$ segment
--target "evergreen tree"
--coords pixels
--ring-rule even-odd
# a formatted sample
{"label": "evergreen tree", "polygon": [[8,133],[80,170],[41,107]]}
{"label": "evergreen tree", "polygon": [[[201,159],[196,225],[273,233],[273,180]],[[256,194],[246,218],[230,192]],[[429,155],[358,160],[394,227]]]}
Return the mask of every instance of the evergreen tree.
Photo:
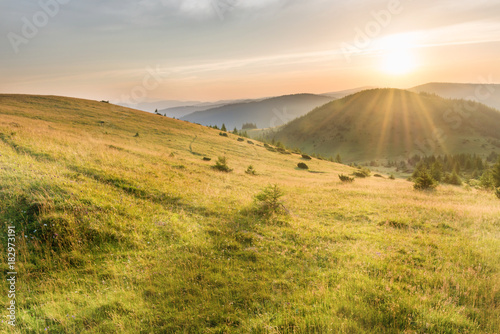
{"label": "evergreen tree", "polygon": [[427,173],[428,173],[427,167],[424,161],[419,161],[412,175],[412,179],[415,180],[421,176],[424,172]]}
{"label": "evergreen tree", "polygon": [[437,160],[433,163],[433,164],[431,168],[431,174],[434,179],[439,182],[443,181],[442,180],[443,174],[443,167],[441,163]]}
{"label": "evergreen tree", "polygon": [[498,161],[494,167],[493,165],[492,172],[493,180],[495,184],[495,187],[500,187],[500,158],[499,156]]}
{"label": "evergreen tree", "polygon": [[225,125],[223,122],[221,129],[221,131],[223,131],[227,132],[227,130]]}
{"label": "evergreen tree", "polygon": [[238,131],[236,127],[235,127],[232,133],[236,135],[238,135]]}
{"label": "evergreen tree", "polygon": [[482,175],[480,179],[480,186],[486,189],[493,189],[494,187],[495,182],[493,178],[492,171],[490,170],[486,170]]}
{"label": "evergreen tree", "polygon": [[340,155],[341,154],[337,154],[335,160],[335,162],[340,163],[342,163],[342,159]]}
{"label": "evergreen tree", "polygon": [[415,179],[414,184],[414,189],[419,190],[431,190],[435,189],[437,185],[436,182],[428,171],[427,169],[421,169],[417,178]]}
{"label": "evergreen tree", "polygon": [[473,170],[474,167],[473,162],[470,158],[470,157],[466,160],[465,165],[465,170],[469,170],[467,171]]}

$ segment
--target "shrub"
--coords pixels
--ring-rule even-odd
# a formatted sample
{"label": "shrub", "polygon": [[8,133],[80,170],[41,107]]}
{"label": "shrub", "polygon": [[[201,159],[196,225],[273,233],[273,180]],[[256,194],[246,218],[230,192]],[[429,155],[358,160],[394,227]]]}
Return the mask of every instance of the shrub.
{"label": "shrub", "polygon": [[306,170],[310,168],[306,165],[307,164],[300,162],[302,163],[298,163],[298,168]]}
{"label": "shrub", "polygon": [[390,180],[395,180],[395,177],[392,173],[389,177]]}
{"label": "shrub", "polygon": [[437,187],[437,183],[436,182],[432,177],[427,170],[423,170],[419,173],[420,175],[415,179],[414,184],[414,189],[419,190],[432,190],[436,188]]}
{"label": "shrub", "polygon": [[365,168],[361,168],[353,173],[353,175],[360,178],[364,178],[369,177],[371,173],[369,169]]}
{"label": "shrub", "polygon": [[257,174],[256,171],[252,165],[250,165],[245,172],[246,173],[250,175],[255,175]]}
{"label": "shrub", "polygon": [[226,133],[220,132],[219,135],[221,136],[228,137],[228,134]]}
{"label": "shrub", "polygon": [[312,158],[312,157],[306,154],[302,154],[302,158],[307,160],[311,160]]}
{"label": "shrub", "polygon": [[138,132],[135,132],[137,133],[133,136],[135,137],[139,137],[140,136]]}
{"label": "shrub", "polygon": [[253,144],[255,143],[249,140],[246,142],[251,145],[255,145]]}
{"label": "shrub", "polygon": [[282,154],[292,154],[286,150],[287,149],[281,148],[277,148],[277,151]]}
{"label": "shrub", "polygon": [[211,158],[205,157],[204,156],[203,161],[211,161]]}
{"label": "shrub", "polygon": [[500,199],[500,187],[496,188],[495,192],[496,196]]}
{"label": "shrub", "polygon": [[242,142],[246,141],[242,138],[238,138],[237,141]]}
{"label": "shrub", "polygon": [[271,152],[277,152],[275,148],[270,146],[269,145],[266,149]]}
{"label": "shrub", "polygon": [[383,178],[383,176],[379,174],[374,174],[374,177]]}
{"label": "shrub", "polygon": [[353,182],[354,180],[354,178],[348,176],[343,174],[341,174],[340,173],[339,178],[342,182]]}
{"label": "shrub", "polygon": [[287,211],[283,204],[281,199],[284,195],[284,192],[280,189],[278,185],[274,184],[275,185],[270,185],[265,188],[258,194],[254,198],[258,206],[260,213],[266,216],[285,214]]}
{"label": "shrub", "polygon": [[232,171],[227,164],[227,158],[225,157],[218,157],[218,159],[213,167],[214,168],[220,171],[226,172],[230,172]]}

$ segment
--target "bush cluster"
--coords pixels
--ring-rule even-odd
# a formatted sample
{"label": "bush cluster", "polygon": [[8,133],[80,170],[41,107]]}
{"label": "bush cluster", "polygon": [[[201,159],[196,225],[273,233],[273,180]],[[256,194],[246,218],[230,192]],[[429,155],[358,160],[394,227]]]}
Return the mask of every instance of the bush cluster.
{"label": "bush cluster", "polygon": [[298,168],[306,170],[310,168],[304,163],[301,162],[297,164]]}
{"label": "bush cluster", "polygon": [[370,176],[371,172],[369,169],[365,168],[362,168],[358,170],[354,172],[353,171],[353,175],[360,178],[365,178]]}
{"label": "bush cluster", "polygon": [[354,178],[348,176],[343,174],[341,174],[340,173],[339,178],[342,182],[353,182],[354,180]]}

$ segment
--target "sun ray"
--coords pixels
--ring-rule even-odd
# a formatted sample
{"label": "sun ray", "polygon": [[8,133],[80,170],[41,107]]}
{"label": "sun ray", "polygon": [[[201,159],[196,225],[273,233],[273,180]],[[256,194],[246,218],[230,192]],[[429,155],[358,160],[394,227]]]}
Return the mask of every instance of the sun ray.
{"label": "sun ray", "polygon": [[412,137],[410,134],[410,125],[408,103],[408,97],[405,93],[402,98],[402,119],[404,131],[405,136],[403,136],[405,141],[404,143],[405,153],[410,152],[413,145],[412,144]]}
{"label": "sun ray", "polygon": [[[376,151],[378,157],[382,156],[382,152],[387,143],[387,137],[389,133],[390,124],[393,120],[393,114],[394,94],[394,90],[391,90],[388,92],[389,96],[384,99],[384,104],[379,107],[384,108],[384,116],[380,130],[379,142],[378,142]],[[391,136],[389,136],[389,140],[391,140]]]}

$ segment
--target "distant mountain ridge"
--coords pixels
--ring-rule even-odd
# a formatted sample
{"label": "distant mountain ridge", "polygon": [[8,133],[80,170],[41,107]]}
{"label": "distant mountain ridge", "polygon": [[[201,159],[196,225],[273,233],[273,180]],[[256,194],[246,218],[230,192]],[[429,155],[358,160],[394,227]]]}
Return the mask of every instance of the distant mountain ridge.
{"label": "distant mountain ridge", "polygon": [[320,95],[332,97],[338,99],[357,93],[361,91],[372,89],[376,89],[378,87],[372,86],[362,86],[364,87],[359,87],[351,89],[326,93]]}
{"label": "distant mountain ridge", "polygon": [[228,129],[236,128],[240,129],[244,123],[252,123],[256,124],[258,128],[266,128],[273,127],[285,124],[290,121],[307,113],[317,107],[325,104],[333,100],[334,98],[326,96],[311,94],[294,94],[254,101],[230,104],[210,109],[195,112],[180,118],[183,120],[204,125],[216,125],[220,126],[224,123]]}
{"label": "distant mountain ridge", "polygon": [[457,83],[439,83],[429,83],[411,88],[408,90],[415,92],[423,92],[432,93],[447,98],[471,100],[482,103],[493,108],[500,110],[500,84],[479,84]]}
{"label": "distant mountain ridge", "polygon": [[245,103],[264,100],[262,99],[242,99],[238,100],[227,100],[212,102],[203,102],[191,105],[186,105],[169,108],[163,109],[158,111],[159,113],[168,117],[175,118],[181,118],[195,112],[208,110],[209,109],[218,108],[227,105],[238,103]]}
{"label": "distant mountain ridge", "polygon": [[347,161],[362,161],[382,159],[400,159],[415,154],[424,155],[454,153],[474,153],[487,155],[493,151],[500,152],[500,112],[482,104],[461,100],[450,100],[434,95],[413,93],[405,90],[391,89],[374,89],[361,92],[329,103],[299,118],[280,128],[276,133],[268,135],[290,147],[296,147],[307,153],[317,153],[326,156],[335,156],[338,152]]}

